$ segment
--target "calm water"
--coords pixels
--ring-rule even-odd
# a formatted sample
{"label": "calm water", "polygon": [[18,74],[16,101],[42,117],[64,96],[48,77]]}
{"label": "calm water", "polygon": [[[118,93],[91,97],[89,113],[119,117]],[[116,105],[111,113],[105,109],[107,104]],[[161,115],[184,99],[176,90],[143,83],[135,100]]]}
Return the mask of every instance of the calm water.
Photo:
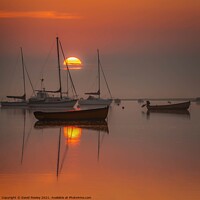
{"label": "calm water", "polygon": [[190,109],[190,115],[186,114],[153,113],[147,115],[146,110],[141,108],[141,105],[136,102],[122,102],[120,106],[113,104],[109,112],[108,125],[109,132],[102,130],[97,126],[92,129],[73,125],[59,126],[35,126],[36,121],[31,111],[16,109],[0,109],[0,199],[12,196],[22,199],[26,196],[29,199],[45,196],[50,199],[56,196],[67,199],[122,200],[120,199],[153,200],[196,200],[200,198],[200,106],[193,103]]}

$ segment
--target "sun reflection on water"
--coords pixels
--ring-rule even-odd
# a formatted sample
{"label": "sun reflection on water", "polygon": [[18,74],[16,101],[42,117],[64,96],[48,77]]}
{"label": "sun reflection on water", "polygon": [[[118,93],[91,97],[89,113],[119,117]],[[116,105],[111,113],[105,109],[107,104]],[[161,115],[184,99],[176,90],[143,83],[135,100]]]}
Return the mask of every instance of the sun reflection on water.
{"label": "sun reflection on water", "polygon": [[76,145],[80,143],[80,139],[82,134],[82,129],[78,127],[72,126],[67,126],[63,128],[65,139],[66,137],[66,144]]}

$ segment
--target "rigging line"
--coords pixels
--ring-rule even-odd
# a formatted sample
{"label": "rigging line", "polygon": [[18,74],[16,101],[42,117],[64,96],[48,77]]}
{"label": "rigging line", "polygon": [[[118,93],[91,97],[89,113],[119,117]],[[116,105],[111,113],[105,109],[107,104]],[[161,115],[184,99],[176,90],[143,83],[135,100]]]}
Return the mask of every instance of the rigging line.
{"label": "rigging line", "polygon": [[60,170],[59,168],[59,172],[60,174],[63,168],[66,157],[68,150],[68,144],[65,148],[65,149],[61,163]]}
{"label": "rigging line", "polygon": [[[69,76],[73,89],[75,93],[76,97],[78,96],[73,82],[70,71],[69,70],[68,64],[66,62],[67,71],[68,69]],[[60,43],[60,39],[59,41],[60,45],[63,57],[64,60],[66,60],[66,58],[64,54],[64,53],[61,42]]]}
{"label": "rigging line", "polygon": [[74,97],[75,96],[76,96],[71,83],[71,85],[69,85],[69,74],[68,70],[65,70],[67,79],[67,90],[66,93],[68,98],[69,96],[70,91]]}
{"label": "rigging line", "polygon": [[99,63],[103,76],[106,83],[107,88],[111,98],[112,98],[112,95],[109,87],[106,79],[105,74],[102,67],[100,60]]}
{"label": "rigging line", "polygon": [[[27,119],[26,115],[27,116],[26,112],[27,113],[25,109],[24,116],[24,137],[23,141],[24,139],[23,144],[24,142],[23,147],[23,155],[24,157],[24,152],[26,147],[27,147],[30,136],[31,135],[34,122],[35,121],[32,121],[29,131],[25,131],[26,125],[26,120],[27,122],[26,117]],[[27,136],[25,138],[25,136],[27,132]]]}
{"label": "rigging line", "polygon": [[101,144],[100,147],[104,144],[103,143],[105,137],[105,133],[104,132],[100,141]]}
{"label": "rigging line", "polygon": [[42,66],[40,71],[39,74],[41,78],[38,80],[37,81],[35,85],[36,86],[37,86],[39,81],[44,78],[43,74],[44,76],[44,69],[47,65],[47,61],[48,61],[53,49],[55,46],[55,42],[53,42],[51,46],[47,56],[43,65]]}
{"label": "rigging line", "polygon": [[75,92],[74,92],[72,84],[71,84],[68,89],[68,94],[71,93],[72,93],[72,96],[76,96]]}
{"label": "rigging line", "polygon": [[60,153],[61,139],[61,127],[59,130],[59,134],[58,147],[57,160],[57,174],[56,172],[58,178],[59,172],[60,158]]}
{"label": "rigging line", "polygon": [[66,90],[67,98],[69,96],[69,92],[68,79],[68,71],[66,70],[67,83],[67,92]]}
{"label": "rigging line", "polygon": [[47,65],[47,61],[48,61],[50,56],[52,52],[54,47],[55,47],[55,42],[53,42],[51,46],[47,56],[45,60],[43,66],[42,64],[42,68],[40,72],[41,78],[43,78],[44,69],[45,69]]}
{"label": "rigging line", "polygon": [[25,143],[25,148],[28,143],[30,136],[32,132],[33,125],[34,121],[31,123],[31,126],[28,132],[27,131],[27,135]]}
{"label": "rigging line", "polygon": [[98,79],[98,75],[94,76],[94,68],[92,64],[92,68],[89,68],[87,74],[88,72],[88,77],[92,77],[89,79],[87,77],[87,89],[88,87],[87,91],[95,91],[99,89],[97,89],[98,87],[97,81]]}
{"label": "rigging line", "polygon": [[28,79],[32,89],[34,95],[35,95],[35,91],[32,83],[26,66],[24,63],[24,66]]}
{"label": "rigging line", "polygon": [[26,110],[24,110],[23,113],[24,117],[23,130],[23,135],[22,146],[21,159],[21,165],[23,162],[24,152],[24,148],[25,134],[26,120]]}
{"label": "rigging line", "polygon": [[99,162],[100,154],[100,131],[98,131],[98,146],[97,159]]}
{"label": "rigging line", "polygon": [[[76,97],[78,96],[73,82],[70,71],[69,70],[69,69],[67,62],[66,65],[68,73],[72,86],[73,89]],[[59,40],[60,44],[61,50],[62,51],[63,59],[66,60],[62,46],[61,42]]]}

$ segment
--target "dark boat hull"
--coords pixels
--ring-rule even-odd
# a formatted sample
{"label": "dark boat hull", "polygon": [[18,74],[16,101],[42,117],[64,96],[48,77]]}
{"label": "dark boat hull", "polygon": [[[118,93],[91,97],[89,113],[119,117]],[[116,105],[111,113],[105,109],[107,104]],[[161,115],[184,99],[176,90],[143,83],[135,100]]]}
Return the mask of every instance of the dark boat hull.
{"label": "dark boat hull", "polygon": [[186,109],[172,110],[168,109],[170,110],[166,110],[162,109],[164,110],[149,110],[148,109],[147,114],[153,113],[157,113],[170,114],[185,115],[190,115],[190,112]]}
{"label": "dark boat hull", "polygon": [[189,109],[190,105],[190,101],[188,101],[186,102],[178,103],[174,104],[162,105],[151,105],[147,104],[147,109],[150,111],[172,111],[185,110]]}
{"label": "dark boat hull", "polygon": [[83,110],[79,110],[63,112],[44,112],[38,111],[34,112],[36,119],[41,120],[71,120],[69,121],[78,120],[105,120],[108,114],[108,107],[104,107],[106,108],[102,108]]}

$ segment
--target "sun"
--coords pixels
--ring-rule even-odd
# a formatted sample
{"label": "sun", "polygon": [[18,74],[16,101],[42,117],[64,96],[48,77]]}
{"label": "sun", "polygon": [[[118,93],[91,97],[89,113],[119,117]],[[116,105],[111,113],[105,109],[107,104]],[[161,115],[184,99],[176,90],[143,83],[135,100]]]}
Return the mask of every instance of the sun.
{"label": "sun", "polygon": [[75,57],[70,57],[65,60],[64,61],[63,65],[64,63],[64,65],[68,65],[69,69],[81,69],[82,67],[82,63],[80,59]]}

